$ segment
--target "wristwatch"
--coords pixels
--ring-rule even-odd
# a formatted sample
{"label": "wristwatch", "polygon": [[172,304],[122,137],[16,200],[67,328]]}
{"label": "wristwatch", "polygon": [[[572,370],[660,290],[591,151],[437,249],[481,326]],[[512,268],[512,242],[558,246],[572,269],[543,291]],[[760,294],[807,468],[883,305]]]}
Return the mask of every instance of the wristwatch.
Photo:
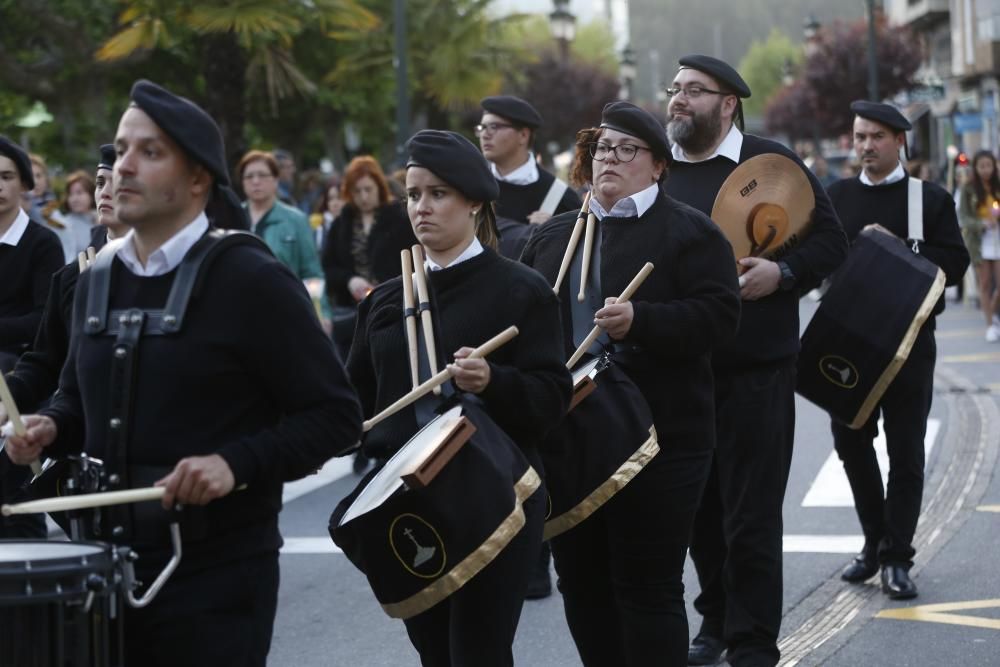
{"label": "wristwatch", "polygon": [[781,273],[778,286],[781,291],[789,291],[794,288],[796,281],[796,277],[787,264],[783,260],[776,263]]}

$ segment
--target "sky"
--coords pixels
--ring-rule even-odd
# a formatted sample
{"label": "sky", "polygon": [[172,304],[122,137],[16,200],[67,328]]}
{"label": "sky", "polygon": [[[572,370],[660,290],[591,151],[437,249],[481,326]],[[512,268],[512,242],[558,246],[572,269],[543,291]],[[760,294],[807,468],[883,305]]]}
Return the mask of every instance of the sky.
{"label": "sky", "polygon": [[[493,5],[494,9],[503,14],[513,12],[538,13],[549,14],[554,8],[553,0],[494,0]],[[599,9],[604,4],[604,0],[570,0],[569,11],[577,17],[578,21],[586,22],[593,18]]]}

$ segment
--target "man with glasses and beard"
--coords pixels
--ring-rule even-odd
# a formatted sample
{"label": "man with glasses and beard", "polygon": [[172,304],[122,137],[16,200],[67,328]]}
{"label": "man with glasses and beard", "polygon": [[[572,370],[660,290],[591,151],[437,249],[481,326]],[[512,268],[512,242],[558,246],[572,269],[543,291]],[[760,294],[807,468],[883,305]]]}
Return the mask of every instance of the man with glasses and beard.
{"label": "man with glasses and beard", "polygon": [[694,604],[704,621],[688,652],[690,665],[714,664],[728,648],[727,661],[736,667],[778,664],[777,643],[782,611],[782,504],[791,462],[794,425],[795,364],[799,345],[798,299],[844,261],[848,246],[839,221],[821,184],[792,151],[773,141],[743,133],[742,100],[752,93],[738,73],[723,61],[703,55],[690,55],[679,60],[680,68],[667,92],[669,99],[667,128],[674,158],[665,192],[709,215],[721,185],[740,163],[760,154],[777,153],[795,161],[811,181],[816,203],[809,235],[778,261],[753,257],[741,259],[742,316],[737,338],[713,352],[717,445],[712,469],[695,522],[690,552],[697,569],[701,591]]}

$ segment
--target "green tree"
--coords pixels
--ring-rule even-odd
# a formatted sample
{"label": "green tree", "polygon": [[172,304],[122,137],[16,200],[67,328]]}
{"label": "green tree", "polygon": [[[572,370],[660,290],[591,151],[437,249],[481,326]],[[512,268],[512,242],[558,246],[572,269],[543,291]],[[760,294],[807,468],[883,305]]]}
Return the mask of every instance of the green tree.
{"label": "green tree", "polygon": [[209,113],[220,123],[232,163],[243,152],[248,93],[262,92],[276,116],[283,101],[293,97],[313,94],[317,89],[313,80],[296,65],[292,52],[295,41],[308,31],[315,31],[332,40],[350,40],[379,25],[379,18],[355,0],[310,0],[306,2],[275,3],[271,0],[181,0],[167,3],[156,0],[127,0],[119,17],[119,30],[103,43],[96,56],[100,61],[114,61],[148,54],[156,50],[193,52],[200,67],[202,87],[198,96]]}
{"label": "green tree", "polygon": [[745,114],[749,116],[758,116],[762,114],[768,102],[783,86],[785,77],[793,75],[803,60],[802,47],[796,44],[778,28],[773,28],[765,41],[754,40],[747,53],[740,62],[738,69],[752,91],[752,97],[744,101]]}

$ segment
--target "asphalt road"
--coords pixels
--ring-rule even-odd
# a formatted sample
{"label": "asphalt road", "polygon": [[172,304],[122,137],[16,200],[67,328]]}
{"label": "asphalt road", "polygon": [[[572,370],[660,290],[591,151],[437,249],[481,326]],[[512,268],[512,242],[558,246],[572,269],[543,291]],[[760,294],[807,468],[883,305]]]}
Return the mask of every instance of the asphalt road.
{"label": "asphalt road", "polygon": [[[860,529],[835,455],[825,413],[799,398],[795,451],[785,504],[785,580],[782,642],[783,664],[850,666],[865,665],[1000,665],[1000,560],[997,556],[1000,531],[1000,482],[994,478],[1000,435],[997,398],[1000,394],[1000,345],[985,344],[978,310],[953,303],[938,321],[938,372],[931,416],[926,490],[914,574],[921,596],[908,603],[890,603],[872,584],[851,586],[838,581],[839,571],[861,544]],[[332,507],[357,484],[346,462],[331,463],[324,476],[290,487],[293,496],[281,516],[281,529],[288,543],[281,559],[281,593],[269,664],[283,667],[419,665],[401,622],[388,618],[378,606],[363,576],[339,553],[334,552],[326,528]],[[556,593],[546,600],[526,602],[515,642],[515,663],[535,667],[559,667],[580,665],[563,618],[560,596]],[[685,579],[692,635],[700,621],[690,605],[699,587],[690,564]],[[802,300],[803,323],[810,316],[815,304]]]}

